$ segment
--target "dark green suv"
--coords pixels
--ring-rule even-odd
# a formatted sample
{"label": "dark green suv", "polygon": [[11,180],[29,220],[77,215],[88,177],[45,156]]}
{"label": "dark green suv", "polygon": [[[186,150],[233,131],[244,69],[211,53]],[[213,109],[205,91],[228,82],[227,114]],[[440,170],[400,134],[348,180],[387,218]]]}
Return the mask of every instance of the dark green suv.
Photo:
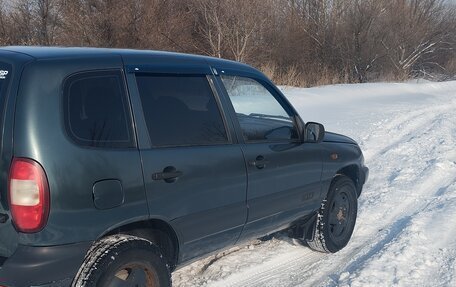
{"label": "dark green suv", "polygon": [[77,48],[7,47],[0,49],[0,240],[0,286],[171,286],[170,272],[177,267],[223,248],[284,229],[314,250],[335,253],[348,243],[356,221],[357,201],[368,174],[360,148],[351,138],[324,131],[322,124],[303,121],[278,89],[260,72],[244,64],[214,58],[164,52]]}

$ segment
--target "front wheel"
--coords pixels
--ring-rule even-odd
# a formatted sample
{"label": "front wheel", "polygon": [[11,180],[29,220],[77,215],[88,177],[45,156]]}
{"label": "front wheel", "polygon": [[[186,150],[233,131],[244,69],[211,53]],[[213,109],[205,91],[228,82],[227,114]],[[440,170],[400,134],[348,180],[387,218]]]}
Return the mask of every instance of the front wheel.
{"label": "front wheel", "polygon": [[132,236],[124,235],[114,235],[102,239],[96,243],[88,253],[81,268],[73,282],[72,287],[134,287],[138,286],[145,287],[167,287],[171,285],[170,271],[158,247],[148,240]]}
{"label": "front wheel", "polygon": [[343,175],[336,176],[331,185],[326,199],[322,202],[313,230],[313,240],[306,240],[307,245],[313,250],[326,253],[334,253],[345,247],[348,243],[353,232],[356,221],[357,211],[357,195],[355,185],[351,179]]}

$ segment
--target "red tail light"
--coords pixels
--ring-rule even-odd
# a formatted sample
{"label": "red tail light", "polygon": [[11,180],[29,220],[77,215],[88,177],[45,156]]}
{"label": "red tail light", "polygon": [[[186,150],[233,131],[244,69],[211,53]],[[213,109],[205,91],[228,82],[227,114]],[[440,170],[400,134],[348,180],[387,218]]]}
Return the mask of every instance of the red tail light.
{"label": "red tail light", "polygon": [[18,231],[28,233],[39,232],[46,224],[49,212],[50,203],[48,182],[44,171],[40,164],[32,160],[23,158],[15,158],[12,163],[9,176],[9,202],[13,221]]}

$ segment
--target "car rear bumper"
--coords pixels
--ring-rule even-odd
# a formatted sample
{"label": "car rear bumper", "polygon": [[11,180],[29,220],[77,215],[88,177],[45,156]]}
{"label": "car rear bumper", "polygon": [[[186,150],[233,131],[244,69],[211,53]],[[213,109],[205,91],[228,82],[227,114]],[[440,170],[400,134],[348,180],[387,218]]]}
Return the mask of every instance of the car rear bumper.
{"label": "car rear bumper", "polygon": [[33,286],[46,286],[51,287],[69,286],[80,267],[87,252],[91,245],[91,242],[84,242],[75,244],[47,247],[41,247],[19,246],[16,251],[11,257],[2,259],[3,263],[0,267],[0,286],[12,287]]}

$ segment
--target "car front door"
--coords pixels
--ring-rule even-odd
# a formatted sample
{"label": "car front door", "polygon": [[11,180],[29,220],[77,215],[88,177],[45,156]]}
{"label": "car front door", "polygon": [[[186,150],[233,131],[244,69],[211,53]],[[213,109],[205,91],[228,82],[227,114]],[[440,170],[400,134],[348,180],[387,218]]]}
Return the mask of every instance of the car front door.
{"label": "car front door", "polygon": [[140,150],[142,159],[145,184],[151,218],[161,218],[170,223],[177,232],[180,240],[180,260],[184,261],[236,242],[248,215],[245,201],[247,180],[245,165],[240,147],[234,144],[230,135],[232,129],[222,112],[220,101],[213,89],[213,80],[210,75],[199,73],[194,68],[187,74],[182,68],[174,73],[168,69],[164,72],[156,69],[152,72],[130,73],[128,78],[136,83],[129,93],[139,94],[141,113],[136,113],[136,121],[144,124],[147,136],[139,135],[142,146]]}
{"label": "car front door", "polygon": [[305,215],[319,207],[321,187],[320,181],[322,169],[321,156],[318,143],[303,143],[297,122],[299,119],[286,100],[268,83],[254,78],[238,76],[234,74],[222,74],[220,78],[232,104],[233,118],[237,119],[236,123],[248,172],[248,182],[247,203],[249,210],[247,223],[242,234],[241,240],[263,235],[273,230],[285,227],[292,221]]}

